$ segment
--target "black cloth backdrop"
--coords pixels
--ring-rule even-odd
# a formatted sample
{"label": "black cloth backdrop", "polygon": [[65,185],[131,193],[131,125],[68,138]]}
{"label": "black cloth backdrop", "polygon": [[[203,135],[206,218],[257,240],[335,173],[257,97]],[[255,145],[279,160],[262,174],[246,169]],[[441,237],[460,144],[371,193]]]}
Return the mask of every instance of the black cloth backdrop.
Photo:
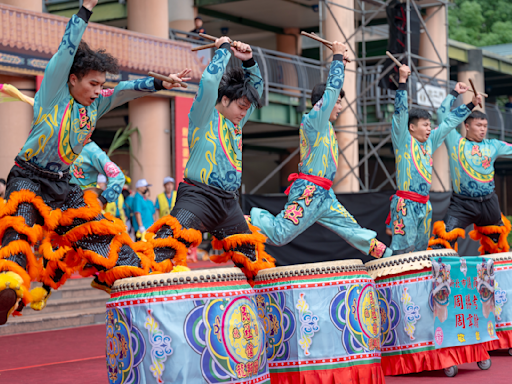
{"label": "black cloth backdrop", "polygon": [[[364,263],[374,258],[363,254],[358,250],[352,247],[337,235],[319,224],[315,224],[289,243],[281,247],[266,245],[267,252],[276,258],[276,265],[281,266],[347,259],[361,259]],[[386,192],[347,194],[338,194],[337,198],[355,218],[362,227],[374,230],[378,233],[378,239],[389,245],[392,238],[385,233],[385,221],[389,212],[391,191]],[[282,210],[287,201],[287,196],[283,195],[242,195],[242,208],[245,214],[249,214],[252,207],[259,207],[267,210],[276,216]],[[430,196],[433,209],[433,221],[442,220],[448,207],[451,193],[438,193],[432,192]],[[459,245],[459,253],[464,256],[478,255],[478,244],[467,237]]]}

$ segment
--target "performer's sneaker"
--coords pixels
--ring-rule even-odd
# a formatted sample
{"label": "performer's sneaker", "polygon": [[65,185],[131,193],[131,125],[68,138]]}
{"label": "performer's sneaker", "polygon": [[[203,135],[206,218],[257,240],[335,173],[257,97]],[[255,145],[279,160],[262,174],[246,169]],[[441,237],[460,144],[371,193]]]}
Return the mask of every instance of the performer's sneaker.
{"label": "performer's sneaker", "polygon": [[8,318],[13,311],[17,308],[17,301],[18,299],[16,293],[13,289],[7,288],[0,292],[0,325],[7,323]]}

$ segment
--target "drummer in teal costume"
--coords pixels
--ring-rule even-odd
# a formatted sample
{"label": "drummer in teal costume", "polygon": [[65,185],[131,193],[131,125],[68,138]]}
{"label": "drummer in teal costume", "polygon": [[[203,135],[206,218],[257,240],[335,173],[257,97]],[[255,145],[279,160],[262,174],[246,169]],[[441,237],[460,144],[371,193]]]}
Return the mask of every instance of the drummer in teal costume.
{"label": "drummer in teal costume", "polygon": [[[5,323],[9,315],[30,303],[33,309],[41,310],[45,306],[51,290],[59,288],[75,269],[91,264],[90,273],[99,272],[98,277],[105,290],[118,278],[148,274],[150,264],[150,250],[138,246],[121,230],[125,226],[103,217],[95,194],[81,191],[78,186],[69,184],[70,178],[69,169],[92,134],[97,120],[108,111],[129,101],[175,85],[148,78],[122,82],[111,91],[101,92],[107,73],[117,73],[119,69],[116,59],[102,50],[96,51],[89,48],[81,39],[97,0],[84,0],[79,12],[69,20],[59,49],[47,65],[40,90],[36,94],[33,107],[34,117],[28,139],[16,158],[8,178],[5,203],[0,211],[2,250],[0,257],[0,324]],[[30,280],[42,282],[43,286],[30,290]],[[184,80],[188,70],[178,75],[170,75],[176,80]],[[37,259],[31,250],[37,247],[42,257]]]}
{"label": "drummer in teal costume", "polygon": [[341,110],[341,102],[343,95],[344,67],[347,59],[346,46],[336,41],[333,45],[333,59],[326,84],[319,84],[312,90],[312,99],[313,109],[303,117],[300,128],[300,153],[299,174],[291,174],[288,180],[293,182],[286,192],[289,196],[285,209],[275,217],[267,211],[259,208],[251,208],[251,222],[260,229],[268,238],[266,243],[279,246],[287,244],[316,222],[324,226],[341,237],[351,245],[364,253],[378,258],[384,255],[391,255],[391,251],[382,243],[376,239],[376,232],[361,227],[354,218],[337,199],[332,187],[338,164],[338,145],[334,129],[331,122],[336,120]]}
{"label": "drummer in teal costume", "polygon": [[423,251],[427,249],[430,233],[432,210],[429,200],[433,164],[432,155],[450,132],[462,122],[470,114],[476,103],[481,102],[481,96],[474,97],[472,102],[467,105],[463,105],[450,112],[438,128],[431,130],[430,123],[431,115],[426,111],[414,108],[409,111],[406,87],[410,70],[408,66],[404,65],[399,70],[400,76],[399,85],[395,99],[395,110],[392,121],[392,143],[395,154],[397,182],[398,189],[391,201],[390,217],[393,228],[393,233],[391,247],[394,255],[417,251]]}
{"label": "drummer in teal costume", "polygon": [[[495,139],[486,139],[487,129],[487,116],[479,111],[475,111],[465,120],[466,139],[454,129],[445,139],[449,154],[449,161],[453,193],[448,209],[443,221],[434,222],[433,235],[429,242],[429,247],[433,249],[448,248],[457,250],[457,241],[459,237],[465,238],[465,228],[469,225],[474,224],[474,230],[469,233],[474,240],[480,240],[480,254],[490,254],[510,251],[507,238],[511,228],[510,222],[501,212],[497,195],[495,194],[494,171],[494,163],[498,157],[512,159],[512,145],[506,142]],[[438,111],[438,119],[445,119],[458,95],[464,93],[468,87],[462,88],[458,85],[443,102]]]}
{"label": "drummer in teal costume", "polygon": [[[231,47],[228,36],[216,40],[217,51],[202,75],[199,89],[189,114],[189,124],[188,139],[190,154],[184,173],[184,182],[179,184],[175,206],[171,213],[157,221],[148,231],[146,238],[153,244],[155,255],[153,270],[170,273],[174,266],[186,265],[187,248],[198,246],[202,240],[202,232],[206,231],[214,236],[213,248],[225,250],[222,255],[211,257],[214,262],[225,262],[230,259],[244,271],[250,283],[259,270],[274,266],[273,259],[264,250],[265,237],[246,221],[238,202],[242,171],[242,129],[254,110],[261,107],[260,97],[263,91],[263,82],[259,68],[252,56],[252,51],[247,44],[233,42]],[[242,61],[242,66],[225,70],[232,54]]]}
{"label": "drummer in teal costume", "polygon": [[84,145],[83,150],[71,166],[70,170],[71,176],[71,184],[79,185],[83,190],[89,188],[96,187],[98,174],[106,175],[107,180],[107,187],[98,198],[103,205],[117,201],[125,182],[125,176],[121,170],[95,142],[90,141]]}

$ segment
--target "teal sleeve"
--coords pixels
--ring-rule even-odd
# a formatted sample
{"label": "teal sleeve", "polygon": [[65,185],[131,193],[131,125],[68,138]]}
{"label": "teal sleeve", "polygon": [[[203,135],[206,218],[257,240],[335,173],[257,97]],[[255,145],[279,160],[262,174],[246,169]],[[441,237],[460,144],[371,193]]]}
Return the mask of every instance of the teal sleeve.
{"label": "teal sleeve", "polygon": [[430,137],[432,144],[432,152],[434,152],[442,143],[451,131],[461,124],[471,112],[467,105],[462,105],[449,113],[439,126],[438,128],[432,131]]}
{"label": "teal sleeve", "polygon": [[394,148],[399,148],[403,144],[403,140],[407,137],[406,133],[408,132],[408,118],[409,120],[407,92],[405,89],[405,85],[399,84],[401,85],[396,92],[394,109],[395,108],[392,120],[392,128],[391,133],[392,137],[392,141]]}
{"label": "teal sleeve", "polygon": [[143,204],[143,199],[140,195],[139,197],[138,193],[134,196],[132,205],[133,209],[132,208],[133,213],[135,213],[137,212],[142,214],[143,209],[142,202]]}
{"label": "teal sleeve", "polygon": [[50,60],[47,65],[45,70],[43,79],[39,90],[36,96],[40,105],[44,108],[55,104],[62,94],[67,91],[67,84],[70,70],[72,66],[75,55],[83,34],[87,26],[87,22],[74,14],[67,24],[62,40],[57,51]]}
{"label": "teal sleeve", "polygon": [[452,107],[456,98],[451,92],[443,101],[441,105],[437,110],[437,123],[438,125],[442,123],[446,118],[451,110]]}
{"label": "teal sleeve", "polygon": [[218,48],[210,63],[203,73],[199,86],[199,88],[189,114],[189,117],[195,126],[201,128],[206,126],[211,119],[218,97],[218,89],[227,65],[231,56],[231,52],[225,48]]}
{"label": "teal sleeve", "polygon": [[[261,73],[258,64],[254,63],[255,64],[248,68],[247,69],[244,65],[243,68],[246,77],[249,77],[249,83],[252,84],[258,93],[259,97],[261,98],[263,91],[263,87],[264,85]],[[244,117],[239,124],[240,127],[243,127],[255,109],[254,103],[249,109]]]}
{"label": "teal sleeve", "polygon": [[494,140],[496,146],[498,150],[498,157],[502,157],[510,159],[512,159],[512,144],[510,144],[506,142],[498,140]]}
{"label": "teal sleeve", "polygon": [[107,187],[103,193],[101,194],[109,203],[117,200],[120,194],[125,183],[125,177],[123,173],[119,167],[109,159],[105,152],[100,149],[100,153],[93,159],[95,167],[99,172],[107,177]]}
{"label": "teal sleeve", "polygon": [[155,209],[158,210],[160,209],[159,205],[159,201],[158,196],[155,201]]}
{"label": "teal sleeve", "polygon": [[329,74],[326,84],[326,88],[322,98],[316,103],[308,114],[308,119],[312,127],[317,130],[325,130],[329,125],[329,119],[337,100],[344,82],[344,65],[342,61],[338,60],[333,60],[330,67]]}
{"label": "teal sleeve", "polygon": [[111,110],[132,100],[146,95],[150,93],[156,92],[154,81],[155,80],[151,77],[144,78],[130,81],[122,81],[114,89],[105,89],[96,101],[98,114],[97,119],[101,118],[105,114]]}

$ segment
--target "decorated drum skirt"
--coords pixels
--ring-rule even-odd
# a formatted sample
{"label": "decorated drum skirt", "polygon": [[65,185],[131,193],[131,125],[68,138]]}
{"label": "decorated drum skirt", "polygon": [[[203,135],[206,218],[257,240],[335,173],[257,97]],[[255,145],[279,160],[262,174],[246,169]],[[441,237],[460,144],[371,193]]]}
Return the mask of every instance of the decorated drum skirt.
{"label": "decorated drum skirt", "polygon": [[239,268],[223,268],[219,269],[153,275],[119,280],[115,284],[108,302],[106,315],[107,337],[106,345],[108,377],[111,384],[134,383],[266,383],[270,383],[265,347],[265,333],[254,303],[254,292]]}
{"label": "decorated drum skirt", "polygon": [[483,257],[494,259],[495,287],[495,304],[496,334],[500,340],[491,341],[487,343],[488,350],[504,349],[508,349],[512,348],[512,303],[510,302],[512,299],[512,252],[487,255]]}
{"label": "decorated drum skirt", "polygon": [[433,294],[432,268],[431,257],[450,256],[457,256],[456,251],[445,249],[411,253],[373,261],[366,263],[367,271],[375,280],[380,309],[382,340],[381,350],[382,356],[382,368],[385,375],[398,375],[419,372],[427,370],[438,370],[465,363],[485,360],[489,358],[484,344],[469,345],[436,349],[434,337],[434,310],[439,307],[441,312],[446,304],[446,292],[442,291]]}
{"label": "decorated drum skirt", "polygon": [[347,260],[343,261],[309,264],[274,268],[260,271],[255,280],[255,298],[258,315],[263,322],[266,335],[266,344],[265,351],[272,383],[287,383],[291,384],[306,383],[384,383],[380,362],[380,317],[374,283],[360,260]]}

